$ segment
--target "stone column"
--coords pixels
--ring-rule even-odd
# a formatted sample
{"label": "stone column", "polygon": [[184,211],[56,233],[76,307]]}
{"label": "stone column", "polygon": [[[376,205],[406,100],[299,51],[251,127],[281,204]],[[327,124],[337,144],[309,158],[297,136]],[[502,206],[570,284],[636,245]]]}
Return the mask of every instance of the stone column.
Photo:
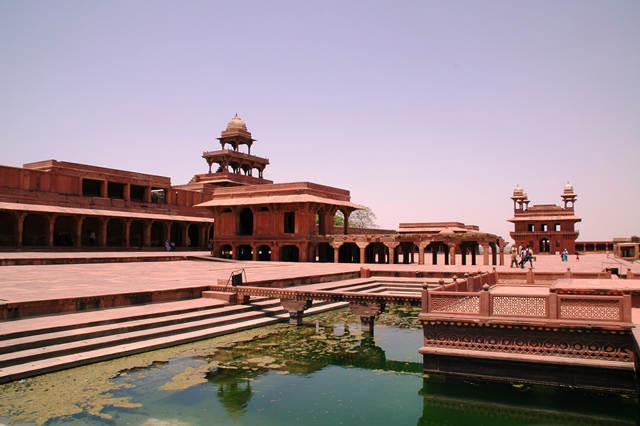
{"label": "stone column", "polygon": [[49,221],[49,229],[47,239],[48,239],[47,244],[49,247],[53,247],[54,243],[55,220],[57,217],[57,215],[43,215],[43,217],[47,218]]}
{"label": "stone column", "polygon": [[18,247],[21,247],[23,244],[23,238],[24,220],[28,213],[24,212],[20,212],[20,213],[16,215],[17,223],[17,240],[16,242]]}
{"label": "stone column", "polygon": [[456,266],[456,244],[448,244],[449,249],[450,265]]}
{"label": "stone column", "polygon": [[356,242],[356,245],[359,247],[360,251],[360,262],[358,263],[364,264],[365,262],[365,253],[366,247],[370,244],[367,242]]}
{"label": "stone column", "polygon": [[309,248],[308,243],[305,242],[297,244],[299,253],[298,254],[299,258],[299,262],[308,262],[309,256],[308,257],[309,252]]}
{"label": "stone column", "polygon": [[152,221],[148,220],[147,220],[142,223],[144,223],[143,238],[143,247],[150,247],[151,243],[151,233]]}
{"label": "stone column", "polygon": [[102,218],[99,218],[101,222],[102,228],[100,235],[100,246],[105,247],[107,246],[107,230],[108,218],[100,217]]}
{"label": "stone column", "polygon": [[152,188],[151,186],[147,186],[145,189],[143,200],[146,203],[151,203],[152,201]]}
{"label": "stone column", "polygon": [[82,245],[82,226],[84,218],[84,216],[78,216],[77,220],[76,235],[76,241],[75,246],[77,247],[81,247]]}
{"label": "stone column", "polygon": [[125,218],[123,219],[124,225],[124,231],[125,247],[128,248],[130,247],[130,227],[132,220],[131,218]]}
{"label": "stone column", "polygon": [[124,201],[130,201],[131,198],[130,193],[131,187],[130,183],[127,183],[124,185],[123,196]]}
{"label": "stone column", "polygon": [[505,258],[505,248],[507,244],[504,240],[500,238],[498,241],[499,247],[500,247],[499,256],[500,256],[499,261],[500,266],[504,266]]}
{"label": "stone column", "polygon": [[346,211],[348,212],[343,212],[344,216],[344,235],[348,235],[348,227],[350,212]]}
{"label": "stone column", "polygon": [[489,265],[489,245],[485,243],[486,244],[481,244],[481,246],[483,250],[483,264],[485,265]]}
{"label": "stone column", "polygon": [[181,233],[181,241],[180,243],[182,247],[187,247],[188,233],[188,224],[180,223]]}
{"label": "stone column", "polygon": [[292,325],[302,325],[303,321],[304,310],[309,308],[312,304],[312,300],[281,299],[281,304],[284,309],[288,311],[290,319],[289,323]]}
{"label": "stone column", "polygon": [[170,237],[171,239],[171,229],[173,222],[171,221],[169,221],[163,224],[165,232],[165,235],[161,243],[164,248],[165,244],[165,243],[168,239],[170,243],[171,242]]}
{"label": "stone column", "polygon": [[334,249],[334,263],[339,263],[339,250],[342,245],[342,243],[334,242],[332,242],[331,245]]}
{"label": "stone column", "polygon": [[100,190],[101,194],[99,195],[103,198],[108,198],[108,182],[106,181],[102,181],[102,182]]}
{"label": "stone column", "polygon": [[385,311],[385,303],[381,301],[379,302],[350,302],[350,307],[353,314],[360,317],[361,323],[361,328],[363,333],[367,333],[373,336],[374,332],[374,325],[375,317]]}
{"label": "stone column", "polygon": [[419,247],[419,265],[425,265],[424,258],[426,246],[429,244],[420,243],[418,247]]}
{"label": "stone column", "polygon": [[387,247],[389,248],[389,264],[395,264],[395,250],[396,248],[399,244],[399,242],[384,242],[383,244]]}

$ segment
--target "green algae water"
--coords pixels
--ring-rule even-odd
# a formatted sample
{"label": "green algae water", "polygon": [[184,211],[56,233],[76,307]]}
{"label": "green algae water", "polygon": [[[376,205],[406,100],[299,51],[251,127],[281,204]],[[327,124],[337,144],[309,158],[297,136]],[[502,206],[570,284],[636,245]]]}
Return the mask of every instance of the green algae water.
{"label": "green algae water", "polygon": [[[157,426],[174,425],[454,425],[633,425],[639,420],[637,399],[626,396],[522,384],[472,381],[436,376],[425,377],[422,372],[422,360],[417,351],[422,341],[422,332],[404,315],[386,315],[377,322],[374,339],[368,338],[347,310],[307,318],[303,327],[278,325],[254,336],[193,344],[197,349],[166,353],[153,362],[146,358],[129,357],[129,367],[117,370],[106,379],[94,378],[67,370],[65,389],[81,381],[81,389],[70,393],[78,396],[71,409],[30,419],[25,408],[18,407],[17,402],[5,405],[2,400],[8,392],[23,392],[30,400],[23,401],[37,413],[39,404],[56,405],[42,395],[58,392],[46,377],[0,387],[0,423],[60,425],[133,425]],[[52,387],[40,391],[35,387],[47,384]],[[117,365],[118,361],[111,361],[101,367]],[[87,395],[95,391],[95,399]],[[65,405],[61,398],[57,405]]]}

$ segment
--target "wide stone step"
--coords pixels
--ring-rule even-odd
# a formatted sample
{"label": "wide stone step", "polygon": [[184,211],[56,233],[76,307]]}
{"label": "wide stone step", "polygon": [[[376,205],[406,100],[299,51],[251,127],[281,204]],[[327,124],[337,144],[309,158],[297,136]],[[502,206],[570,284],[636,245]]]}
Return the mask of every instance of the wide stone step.
{"label": "wide stone step", "polygon": [[224,302],[211,299],[192,299],[188,300],[140,305],[71,313],[52,316],[31,317],[13,320],[0,321],[0,341],[32,335],[49,333],[80,328],[90,326],[94,326],[152,318],[219,308],[228,305]]}
{"label": "wide stone step", "polygon": [[222,335],[285,321],[289,315],[283,314],[276,317],[262,317],[235,323],[227,324],[173,336],[167,336],[135,342],[130,342],[122,344],[45,359],[37,360],[0,368],[0,384],[48,373],[109,360],[117,358],[193,342]]}
{"label": "wide stone step", "polygon": [[70,341],[63,343],[57,343],[30,349],[21,350],[0,355],[0,368],[17,363],[21,363],[53,357],[63,356],[73,353],[144,340],[190,332],[217,326],[235,323],[265,316],[263,312],[251,310],[244,310],[238,313],[236,308],[221,316],[184,323],[180,323],[136,330],[107,335],[99,337],[88,338]]}
{"label": "wide stone step", "polygon": [[[247,305],[239,305],[240,310],[247,306],[254,311],[238,312],[237,306],[227,307],[229,315],[181,324],[177,324],[96,338],[58,344],[0,355],[0,384],[46,373],[158,349],[174,346],[275,323],[288,321],[289,317],[288,313],[282,309],[277,299],[258,299]],[[349,306],[345,303],[315,302],[305,313],[309,315]]]}
{"label": "wide stone step", "polygon": [[122,334],[142,330],[167,326],[226,316],[233,312],[238,313],[250,311],[253,307],[246,305],[228,306],[214,309],[202,310],[157,317],[153,317],[136,320],[112,322],[99,325],[91,325],[80,328],[74,328],[4,340],[0,341],[0,358],[4,354],[58,344],[91,339],[117,334]]}

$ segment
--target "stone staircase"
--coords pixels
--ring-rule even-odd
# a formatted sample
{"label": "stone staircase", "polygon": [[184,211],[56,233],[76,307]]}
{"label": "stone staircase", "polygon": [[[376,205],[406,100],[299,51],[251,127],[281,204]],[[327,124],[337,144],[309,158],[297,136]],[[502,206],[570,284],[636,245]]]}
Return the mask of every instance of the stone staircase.
{"label": "stone staircase", "polygon": [[[276,299],[252,298],[250,303],[245,305],[229,305],[219,300],[204,298],[57,315],[27,318],[0,322],[0,383],[4,383],[83,365],[192,342],[261,326],[288,321],[289,316]],[[304,313],[309,314],[317,313],[345,306],[345,303],[314,302],[313,306]]]}

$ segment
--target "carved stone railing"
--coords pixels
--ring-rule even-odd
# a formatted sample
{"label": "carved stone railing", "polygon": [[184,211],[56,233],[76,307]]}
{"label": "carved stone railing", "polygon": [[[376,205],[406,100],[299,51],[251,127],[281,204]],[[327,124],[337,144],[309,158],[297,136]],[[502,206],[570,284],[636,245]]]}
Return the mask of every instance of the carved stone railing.
{"label": "carved stone railing", "polygon": [[504,318],[529,320],[535,318],[553,322],[624,323],[631,323],[632,296],[628,294],[604,295],[577,295],[559,294],[552,292],[546,295],[528,295],[515,292],[511,294],[500,293],[494,295],[489,290],[489,285],[485,283],[483,291],[478,292],[456,291],[445,291],[440,288],[423,290],[423,307],[421,319],[427,320],[434,316],[452,316],[471,317],[478,319]]}

